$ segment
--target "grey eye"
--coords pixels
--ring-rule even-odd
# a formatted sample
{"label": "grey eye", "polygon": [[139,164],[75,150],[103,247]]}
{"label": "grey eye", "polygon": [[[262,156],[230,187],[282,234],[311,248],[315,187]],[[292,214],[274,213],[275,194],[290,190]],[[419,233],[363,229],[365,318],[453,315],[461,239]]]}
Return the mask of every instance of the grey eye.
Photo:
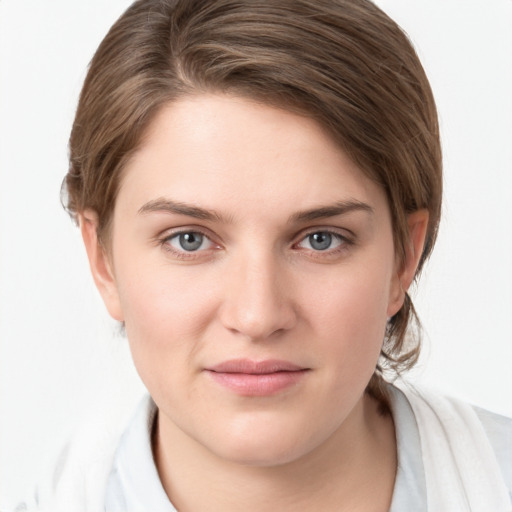
{"label": "grey eye", "polygon": [[163,245],[166,246],[176,254],[184,258],[187,254],[191,257],[195,253],[202,253],[217,248],[216,244],[206,235],[197,231],[181,231],[167,237],[163,240]]}
{"label": "grey eye", "polygon": [[310,247],[315,250],[322,251],[329,249],[331,246],[333,237],[331,233],[325,232],[319,232],[308,235],[308,239]]}
{"label": "grey eye", "polygon": [[333,232],[325,231],[316,231],[318,232],[313,232],[306,236],[298,245],[298,247],[318,252],[332,250],[337,248],[346,243],[346,239],[341,235]]}
{"label": "grey eye", "polygon": [[206,237],[200,233],[196,232],[186,232],[175,235],[170,241],[171,245],[179,249],[189,252],[196,251],[202,247],[205,241]]}

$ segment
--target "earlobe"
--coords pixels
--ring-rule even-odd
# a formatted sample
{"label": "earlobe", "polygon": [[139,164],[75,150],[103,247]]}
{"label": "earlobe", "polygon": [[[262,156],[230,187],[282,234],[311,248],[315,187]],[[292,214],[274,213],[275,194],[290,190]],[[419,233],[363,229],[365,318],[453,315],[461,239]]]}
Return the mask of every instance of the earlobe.
{"label": "earlobe", "polygon": [[425,208],[414,212],[408,215],[408,220],[409,240],[405,250],[405,259],[400,265],[393,281],[388,309],[388,316],[391,317],[398,312],[402,306],[406,293],[411,285],[417,270],[423,251],[428,227],[429,213]]}
{"label": "earlobe", "polygon": [[109,313],[115,320],[124,321],[118,293],[117,286],[111,263],[108,256],[97,235],[98,219],[96,212],[89,210],[85,210],[78,215],[79,225],[86,250],[92,275],[97,288],[106,306]]}

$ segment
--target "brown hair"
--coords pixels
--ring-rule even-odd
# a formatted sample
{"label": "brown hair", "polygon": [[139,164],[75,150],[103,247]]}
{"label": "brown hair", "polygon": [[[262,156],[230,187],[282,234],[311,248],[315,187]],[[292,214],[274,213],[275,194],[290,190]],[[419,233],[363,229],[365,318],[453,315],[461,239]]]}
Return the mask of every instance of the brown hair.
{"label": "brown hair", "polygon": [[[124,166],[138,146],[150,122],[163,105],[182,96],[210,91],[232,93],[298,112],[313,118],[326,128],[359,167],[385,190],[391,211],[397,255],[403,260],[408,239],[407,214],[425,207],[430,213],[426,244],[418,267],[419,272],[432,249],[436,237],[440,215],[442,190],[441,155],[435,102],[422,66],[406,35],[389,17],[368,0],[137,0],[114,24],[95,54],[83,87],[70,139],[70,168],[64,183],[68,211],[73,215],[90,207],[98,214],[100,240],[108,241],[109,226]],[[419,322],[410,298],[407,294],[403,307],[389,322],[379,365],[368,386],[370,394],[383,399],[382,373],[386,367],[397,371],[414,365],[419,355],[419,336],[408,340],[407,325]]]}

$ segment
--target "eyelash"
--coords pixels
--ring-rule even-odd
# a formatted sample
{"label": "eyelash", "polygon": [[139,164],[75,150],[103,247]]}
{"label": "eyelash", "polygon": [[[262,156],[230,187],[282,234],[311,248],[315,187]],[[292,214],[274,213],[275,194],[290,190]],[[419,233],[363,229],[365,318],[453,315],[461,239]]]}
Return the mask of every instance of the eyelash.
{"label": "eyelash", "polygon": [[319,258],[334,257],[347,250],[350,246],[354,245],[354,239],[331,228],[317,228],[300,235],[301,236],[300,240],[293,245],[295,247],[306,241],[312,236],[316,234],[328,235],[332,237],[332,241],[337,241],[338,245],[333,248],[327,248],[324,250],[316,249],[318,250],[305,248],[311,257]]}
{"label": "eyelash", "polygon": [[[292,248],[297,248],[299,244],[303,243],[311,236],[317,234],[329,235],[334,239],[338,241],[339,245],[332,249],[318,250],[303,248],[311,257],[318,258],[323,258],[334,257],[347,250],[351,246],[355,244],[353,236],[349,236],[342,234],[331,228],[317,228],[301,234],[297,242],[292,243]],[[206,256],[200,254],[212,249],[208,249],[193,251],[180,250],[170,246],[170,241],[182,235],[190,234],[195,235],[201,235],[213,245],[214,250],[221,246],[213,241],[212,236],[197,228],[190,229],[183,229],[167,234],[158,240],[159,245],[166,251],[170,253],[175,257],[182,260],[190,260]]]}
{"label": "eyelash", "polygon": [[170,253],[175,257],[182,260],[190,260],[199,257],[201,252],[202,254],[206,250],[196,251],[178,250],[170,245],[171,240],[183,235],[189,234],[200,235],[210,242],[214,246],[220,247],[212,240],[212,236],[197,228],[192,229],[183,229],[170,233],[168,233],[160,239],[158,241],[164,250]]}

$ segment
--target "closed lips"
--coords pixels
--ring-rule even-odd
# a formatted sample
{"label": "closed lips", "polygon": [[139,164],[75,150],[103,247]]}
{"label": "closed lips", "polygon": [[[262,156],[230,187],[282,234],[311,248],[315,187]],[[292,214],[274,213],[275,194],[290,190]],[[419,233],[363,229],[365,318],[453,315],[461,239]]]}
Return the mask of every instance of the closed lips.
{"label": "closed lips", "polygon": [[292,387],[300,381],[305,374],[309,372],[309,368],[305,368],[290,362],[277,360],[269,360],[257,362],[245,359],[238,359],[224,362],[206,369],[211,378],[217,383],[240,396],[271,396]]}
{"label": "closed lips", "polygon": [[246,359],[234,359],[206,368],[206,370],[218,373],[238,373],[259,375],[260,374],[270,374],[278,372],[292,372],[303,371],[308,369],[287,361],[276,360],[254,361]]}

